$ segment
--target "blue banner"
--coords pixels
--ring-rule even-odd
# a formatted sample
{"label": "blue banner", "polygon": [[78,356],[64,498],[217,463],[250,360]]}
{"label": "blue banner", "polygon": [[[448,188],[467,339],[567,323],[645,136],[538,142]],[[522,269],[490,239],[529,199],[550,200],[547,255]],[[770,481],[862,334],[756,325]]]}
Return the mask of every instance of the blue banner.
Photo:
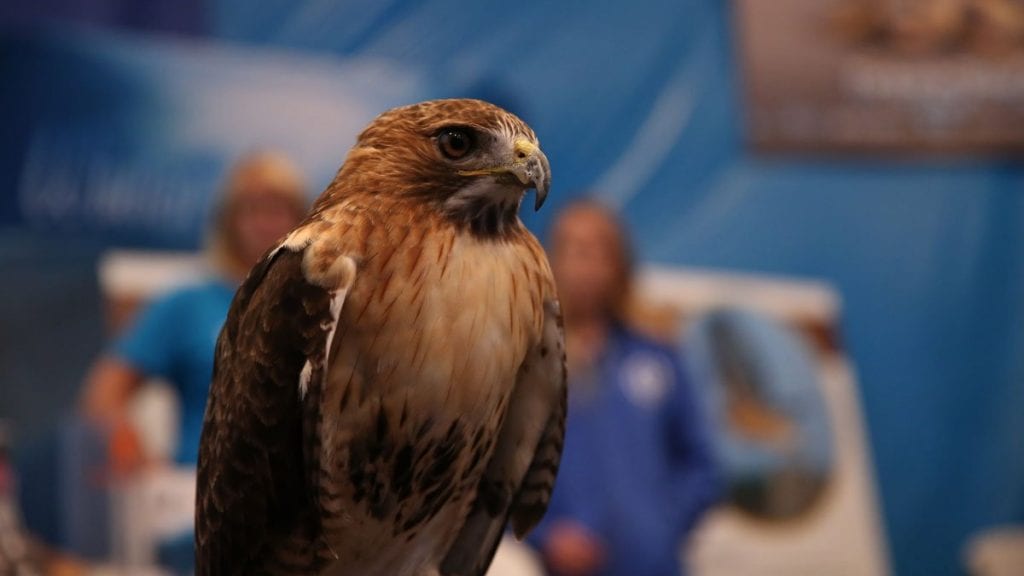
{"label": "blue banner", "polygon": [[0,208],[0,223],[50,231],[93,235],[110,242],[172,248],[193,248],[199,242],[226,166],[245,152],[268,147],[290,155],[309,177],[311,198],[330,181],[360,129],[382,109],[415,99],[423,83],[415,73],[394,63],[368,58],[313,58],[279,50],[242,49],[77,30],[2,39],[0,73],[5,78],[0,107],[20,111],[11,118],[13,129],[0,156],[0,186],[5,192]]}

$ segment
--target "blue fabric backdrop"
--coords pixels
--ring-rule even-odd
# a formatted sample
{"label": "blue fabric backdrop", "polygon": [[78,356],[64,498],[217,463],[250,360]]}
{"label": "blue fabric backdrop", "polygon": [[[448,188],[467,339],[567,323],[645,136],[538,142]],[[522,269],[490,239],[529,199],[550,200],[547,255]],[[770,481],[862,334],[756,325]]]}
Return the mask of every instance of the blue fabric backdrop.
{"label": "blue fabric backdrop", "polygon": [[[39,117],[85,123],[78,137],[105,130],[111,99],[117,102],[113,125],[125,133],[114,144],[131,149],[140,136],[133,121],[160,122],[143,125],[175,142],[174,118],[203,118],[204,112],[174,104],[195,101],[188,93],[232,70],[238,83],[308,62],[321,80],[249,82],[252,91],[279,89],[281,98],[260,105],[268,117],[316,99],[344,98],[356,119],[398,102],[453,95],[482,96],[514,109],[535,127],[554,168],[554,206],[583,190],[593,190],[624,211],[641,255],[658,262],[819,277],[834,283],[844,299],[842,332],[858,370],[894,568],[898,574],[958,575],[960,545],[972,531],[997,523],[1024,520],[1024,183],[1024,168],[1018,163],[972,160],[945,162],[756,157],[746,150],[728,3],[717,0],[486,3],[445,0],[270,1],[212,0],[202,9],[201,44],[90,32],[79,35],[7,35],[0,57],[0,102],[17,138],[0,145],[0,220],[5,226],[83,234],[57,213],[28,211],[18,192]],[[308,131],[310,116],[286,116],[264,141],[301,153],[321,186],[348,144],[317,134],[321,156],[288,139],[288,133]],[[198,226],[167,229],[154,222],[142,232],[108,216],[83,231],[113,241],[179,247],[194,245]],[[177,166],[149,160],[185,182],[181,187],[208,195],[217,172],[237,150],[223,143]],[[77,109],[49,91],[92,86]],[[179,215],[200,223],[209,202],[185,203]],[[54,76],[53,60],[91,63],[92,68],[73,66]],[[527,217],[536,230],[544,229],[554,209]],[[196,56],[213,54],[218,64],[196,64]]]}

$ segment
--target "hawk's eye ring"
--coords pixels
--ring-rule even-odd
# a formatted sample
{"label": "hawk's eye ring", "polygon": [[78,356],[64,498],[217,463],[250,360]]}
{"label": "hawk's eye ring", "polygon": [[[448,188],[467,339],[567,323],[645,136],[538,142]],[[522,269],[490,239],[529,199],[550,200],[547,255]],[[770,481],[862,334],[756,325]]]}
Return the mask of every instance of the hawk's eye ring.
{"label": "hawk's eye ring", "polygon": [[437,140],[439,148],[443,155],[447,158],[455,160],[463,158],[472,150],[474,143],[471,133],[464,129],[460,128],[445,128],[438,135]]}

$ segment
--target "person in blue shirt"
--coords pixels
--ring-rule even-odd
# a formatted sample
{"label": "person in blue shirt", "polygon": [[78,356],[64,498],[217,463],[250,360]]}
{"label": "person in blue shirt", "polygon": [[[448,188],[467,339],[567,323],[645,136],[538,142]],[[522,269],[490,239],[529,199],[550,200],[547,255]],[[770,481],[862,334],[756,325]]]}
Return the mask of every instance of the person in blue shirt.
{"label": "person in blue shirt", "polygon": [[631,260],[624,230],[610,211],[593,201],[577,201],[561,213],[552,228],[550,256],[564,314],[569,375],[569,409],[563,457],[549,510],[529,542],[537,548],[549,573],[558,576],[677,576],[683,573],[681,555],[687,535],[720,494],[720,483],[700,405],[673,350],[634,331],[626,321],[625,309],[631,282]]}
{"label": "person in blue shirt", "polygon": [[298,170],[286,157],[269,151],[246,155],[234,165],[227,178],[220,208],[209,238],[208,251],[212,275],[204,282],[172,291],[152,301],[94,365],[86,379],[81,404],[86,419],[112,436],[112,464],[116,471],[130,472],[142,464],[142,456],[128,423],[127,410],[130,400],[147,378],[159,377],[172,384],[180,399],[180,437],[175,460],[179,465],[194,466],[197,460],[199,440],[213,364],[215,343],[236,289],[254,263],[279,239],[299,223],[306,210],[305,186]]}

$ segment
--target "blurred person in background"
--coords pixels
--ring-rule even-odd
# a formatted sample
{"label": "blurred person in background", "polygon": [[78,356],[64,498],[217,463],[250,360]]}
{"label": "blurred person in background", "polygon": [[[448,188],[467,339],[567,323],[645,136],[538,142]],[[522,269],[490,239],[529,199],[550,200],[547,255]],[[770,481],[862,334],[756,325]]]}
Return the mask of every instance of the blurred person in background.
{"label": "blurred person in background", "polygon": [[[67,464],[71,470],[83,470],[86,477],[95,477],[94,470],[99,465],[101,478],[125,478],[156,462],[147,462],[139,435],[130,422],[131,402],[147,380],[159,378],[169,383],[179,397],[179,436],[174,461],[179,466],[194,467],[197,461],[200,435],[213,367],[216,341],[237,287],[261,256],[300,222],[308,209],[304,180],[295,165],[283,155],[261,151],[241,158],[230,170],[206,246],[211,274],[206,281],[172,291],[150,302],[95,363],[87,376],[79,406],[85,421],[85,432],[73,441],[76,462]],[[160,564],[180,574],[190,574],[194,560],[193,535],[190,531],[158,543],[157,556]],[[83,529],[95,534],[106,505],[89,502],[104,500],[106,488],[86,485],[71,500],[80,509],[93,512],[69,512]],[[100,550],[106,545],[91,543],[87,547]]]}
{"label": "blurred person in background", "polygon": [[215,344],[235,291],[251,267],[274,243],[298,224],[306,210],[305,186],[298,169],[285,157],[275,153],[261,152],[242,157],[232,168],[227,178],[222,200],[211,231],[207,247],[212,275],[207,281],[170,292],[150,303],[94,365],[87,376],[81,401],[81,409],[88,420],[111,434],[112,441],[112,463],[119,472],[130,471],[142,464],[137,441],[133,440],[128,418],[128,405],[143,382],[149,378],[160,377],[169,382],[177,392],[181,402],[177,463],[195,466],[198,454],[199,439],[213,365]]}
{"label": "blurred person in background", "polygon": [[687,535],[719,495],[719,476],[714,466],[707,429],[692,390],[683,373],[677,354],[670,348],[640,335],[627,324],[624,311],[631,292],[632,262],[625,231],[612,212],[594,201],[579,201],[566,208],[555,220],[550,236],[550,257],[564,315],[569,377],[569,407],[568,426],[560,472],[546,517],[531,539],[553,576],[670,576],[682,574],[681,553]]}

